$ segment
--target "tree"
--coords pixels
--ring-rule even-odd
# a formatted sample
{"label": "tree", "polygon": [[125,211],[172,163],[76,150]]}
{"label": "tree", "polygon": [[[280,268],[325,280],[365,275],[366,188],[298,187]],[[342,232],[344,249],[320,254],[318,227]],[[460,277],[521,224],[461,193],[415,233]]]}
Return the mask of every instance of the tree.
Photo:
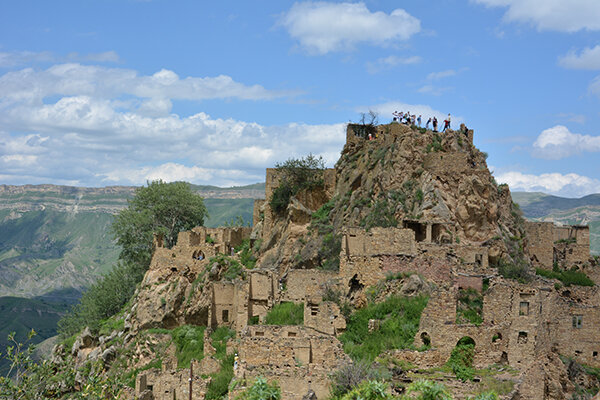
{"label": "tree", "polygon": [[189,184],[184,182],[177,182],[167,183],[160,180],[147,182],[147,186],[136,189],[134,197],[128,203],[128,207],[120,212],[115,218],[112,229],[118,244],[122,246],[120,258],[125,261],[138,263],[147,266],[150,261],[154,234],[162,234],[165,247],[171,248],[176,242],[178,233],[203,224],[208,214],[201,197],[193,192]]}

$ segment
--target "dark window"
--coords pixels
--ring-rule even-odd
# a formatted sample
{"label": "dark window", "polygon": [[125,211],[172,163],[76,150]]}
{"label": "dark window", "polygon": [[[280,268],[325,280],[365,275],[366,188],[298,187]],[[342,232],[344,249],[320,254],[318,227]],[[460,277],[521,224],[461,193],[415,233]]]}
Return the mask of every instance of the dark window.
{"label": "dark window", "polygon": [[519,344],[523,344],[527,343],[528,339],[528,333],[526,332],[519,332],[518,335],[518,339],[517,343]]}
{"label": "dark window", "polygon": [[227,310],[222,310],[222,322],[229,322],[229,311]]}
{"label": "dark window", "polygon": [[582,328],[582,316],[580,315],[573,315],[572,318],[572,324],[573,328]]}
{"label": "dark window", "polygon": [[529,314],[529,302],[523,301],[520,302],[519,311],[519,315],[525,315],[525,316]]}

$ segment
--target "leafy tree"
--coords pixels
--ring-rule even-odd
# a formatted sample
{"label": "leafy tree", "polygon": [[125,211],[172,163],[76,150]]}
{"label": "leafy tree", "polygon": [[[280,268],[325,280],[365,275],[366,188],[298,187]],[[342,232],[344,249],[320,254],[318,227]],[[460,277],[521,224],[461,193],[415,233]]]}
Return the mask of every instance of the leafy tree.
{"label": "leafy tree", "polygon": [[175,245],[178,233],[203,224],[205,219],[208,215],[202,198],[193,192],[190,185],[184,182],[177,182],[167,183],[160,180],[148,182],[146,187],[137,188],[134,197],[128,203],[128,207],[120,212],[115,218],[112,229],[118,244],[122,246],[121,259],[142,264],[146,267],[150,261],[154,233],[163,235],[164,245],[169,248]]}
{"label": "leafy tree", "polygon": [[287,207],[291,198],[303,189],[308,189],[323,185],[323,171],[325,167],[325,162],[321,156],[317,157],[311,154],[301,159],[289,159],[283,163],[277,163],[275,166],[279,173],[279,186],[275,188],[271,197],[269,200],[271,208],[278,213],[282,213]]}

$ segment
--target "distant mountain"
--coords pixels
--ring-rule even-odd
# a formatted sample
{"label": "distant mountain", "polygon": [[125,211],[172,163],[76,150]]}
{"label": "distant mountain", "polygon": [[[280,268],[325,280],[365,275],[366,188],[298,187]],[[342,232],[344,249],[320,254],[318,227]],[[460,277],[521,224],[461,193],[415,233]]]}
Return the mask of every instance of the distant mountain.
{"label": "distant mountain", "polygon": [[[86,188],[51,185],[28,185],[18,186],[0,185],[0,296],[33,297],[70,288],[82,290],[89,286],[102,274],[106,273],[118,259],[119,250],[112,238],[110,227],[114,214],[128,205],[126,201],[134,195],[135,187],[117,186],[98,188]],[[191,185],[193,189],[204,197],[209,216],[205,222],[205,226],[220,226],[233,220],[241,215],[246,223],[251,223],[254,199],[264,197],[264,182],[252,185],[227,188]]]}
{"label": "distant mountain", "polygon": [[538,221],[551,221],[556,223],[572,225],[589,225],[590,229],[590,245],[592,253],[596,254],[600,254],[600,194],[594,194],[579,198],[564,198],[540,193],[518,192],[513,192],[512,195],[514,201],[519,204],[526,218]]}

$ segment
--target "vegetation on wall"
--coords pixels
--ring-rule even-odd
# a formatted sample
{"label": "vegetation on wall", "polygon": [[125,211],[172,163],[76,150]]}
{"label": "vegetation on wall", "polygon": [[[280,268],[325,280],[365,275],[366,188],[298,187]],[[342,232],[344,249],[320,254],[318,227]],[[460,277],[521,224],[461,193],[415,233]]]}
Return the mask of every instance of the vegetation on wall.
{"label": "vegetation on wall", "polygon": [[289,159],[283,163],[278,163],[274,166],[278,173],[279,181],[279,185],[275,188],[269,201],[269,205],[274,212],[280,214],[286,210],[291,198],[302,190],[307,189],[311,189],[323,185],[323,172],[325,168],[325,164],[322,156],[316,157],[310,153],[308,156],[298,159]]}
{"label": "vegetation on wall", "polygon": [[566,286],[576,285],[581,286],[594,286],[595,284],[586,274],[580,271],[574,270],[560,270],[557,266],[552,270],[548,270],[540,268],[536,268],[536,274],[544,277],[550,279],[557,279],[563,283]]}
{"label": "vegetation on wall", "polygon": [[475,343],[471,337],[462,337],[453,350],[447,364],[452,370],[458,379],[463,381],[472,380],[475,372],[473,365]]}
{"label": "vegetation on wall", "polygon": [[265,318],[265,324],[270,325],[304,325],[304,303],[297,304],[290,302],[283,302],[274,306],[267,314]]}
{"label": "vegetation on wall", "polygon": [[461,324],[470,323],[479,326],[483,321],[483,295],[478,291],[472,288],[460,289],[457,297],[456,320],[456,324]]}
{"label": "vegetation on wall", "polygon": [[[339,338],[344,345],[344,351],[355,360],[361,360],[372,361],[385,350],[395,349],[412,348],[414,337],[418,330],[421,315],[428,301],[428,297],[424,296],[409,297],[391,296],[381,303],[371,304],[364,308],[356,311],[348,318],[346,331]],[[381,320],[379,329],[369,333],[368,324],[369,319]]]}

